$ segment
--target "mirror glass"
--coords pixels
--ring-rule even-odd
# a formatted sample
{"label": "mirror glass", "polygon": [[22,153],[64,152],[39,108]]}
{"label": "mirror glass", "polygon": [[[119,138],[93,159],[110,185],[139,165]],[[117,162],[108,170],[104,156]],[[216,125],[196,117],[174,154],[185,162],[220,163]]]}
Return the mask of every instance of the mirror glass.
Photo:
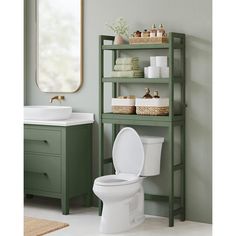
{"label": "mirror glass", "polygon": [[37,16],[37,65],[36,67],[37,71],[36,82],[41,91],[46,92],[62,92],[71,93],[77,91],[80,87],[82,83],[82,0],[37,0],[36,8]]}

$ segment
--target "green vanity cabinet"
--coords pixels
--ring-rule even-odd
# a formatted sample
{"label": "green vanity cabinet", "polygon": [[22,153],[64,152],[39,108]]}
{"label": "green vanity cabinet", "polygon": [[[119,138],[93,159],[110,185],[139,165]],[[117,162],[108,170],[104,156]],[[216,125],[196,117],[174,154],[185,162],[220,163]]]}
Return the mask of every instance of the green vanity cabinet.
{"label": "green vanity cabinet", "polygon": [[57,198],[61,199],[62,210],[63,214],[69,214],[69,200],[74,197],[83,196],[86,198],[86,204],[90,205],[92,190],[92,124],[87,124],[68,126],[58,126],[36,125],[24,124],[24,190],[26,195],[36,195]]}

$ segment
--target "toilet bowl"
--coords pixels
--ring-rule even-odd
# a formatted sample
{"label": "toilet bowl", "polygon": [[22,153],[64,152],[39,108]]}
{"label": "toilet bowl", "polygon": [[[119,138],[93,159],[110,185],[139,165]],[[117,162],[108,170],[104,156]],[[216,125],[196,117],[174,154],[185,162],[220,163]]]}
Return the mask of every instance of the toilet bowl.
{"label": "toilet bowl", "polygon": [[[99,177],[94,180],[93,190],[97,197],[101,199],[103,203],[103,207],[100,226],[100,233],[117,233],[126,231],[140,224],[144,221],[144,194],[142,182],[143,182],[143,177],[139,176],[144,173],[147,177],[150,169],[150,175],[159,174],[160,163],[155,161],[155,168],[149,162],[153,162],[152,152],[157,151],[160,153],[153,153],[153,154],[158,156],[161,152],[161,145],[165,139],[159,137],[151,138],[145,137],[143,143],[141,138],[133,128],[126,127],[119,132],[114,142],[112,153],[113,163],[116,171],[116,175],[108,175]],[[156,149],[152,145],[156,143]],[[147,143],[151,144],[149,149]],[[144,155],[148,153],[148,157]]]}
{"label": "toilet bowl", "polygon": [[95,181],[93,189],[94,193],[103,201],[103,208],[100,226],[100,232],[105,233],[117,233],[128,230],[136,226],[144,221],[143,206],[144,202],[143,197],[144,196],[141,181],[143,180],[140,178],[132,178],[135,176],[120,176],[123,174],[119,174],[117,179],[115,175],[111,175],[105,176],[108,178],[104,182],[98,178]]}

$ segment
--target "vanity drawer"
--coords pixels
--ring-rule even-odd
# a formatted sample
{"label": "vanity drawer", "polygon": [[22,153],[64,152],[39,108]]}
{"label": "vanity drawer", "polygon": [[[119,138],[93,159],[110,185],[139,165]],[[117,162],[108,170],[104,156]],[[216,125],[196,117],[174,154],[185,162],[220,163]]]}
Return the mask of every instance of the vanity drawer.
{"label": "vanity drawer", "polygon": [[59,130],[55,130],[48,128],[49,129],[45,128],[26,127],[24,130],[24,148],[25,152],[45,153],[50,154],[60,155],[61,153],[61,131]]}
{"label": "vanity drawer", "polygon": [[24,187],[25,189],[36,190],[59,193],[61,192],[61,159],[57,157],[48,157],[36,155],[29,155],[25,154],[24,163]]}

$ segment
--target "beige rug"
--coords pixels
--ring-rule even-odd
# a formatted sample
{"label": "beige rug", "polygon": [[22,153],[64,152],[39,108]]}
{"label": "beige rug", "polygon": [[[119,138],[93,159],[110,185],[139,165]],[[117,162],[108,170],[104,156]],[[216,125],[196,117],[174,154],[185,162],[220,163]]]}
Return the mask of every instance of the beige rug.
{"label": "beige rug", "polygon": [[47,220],[34,218],[30,217],[24,217],[24,236],[39,236],[44,235],[50,232],[57,231],[55,230],[61,229],[68,226],[70,225],[65,223],[60,222]]}

